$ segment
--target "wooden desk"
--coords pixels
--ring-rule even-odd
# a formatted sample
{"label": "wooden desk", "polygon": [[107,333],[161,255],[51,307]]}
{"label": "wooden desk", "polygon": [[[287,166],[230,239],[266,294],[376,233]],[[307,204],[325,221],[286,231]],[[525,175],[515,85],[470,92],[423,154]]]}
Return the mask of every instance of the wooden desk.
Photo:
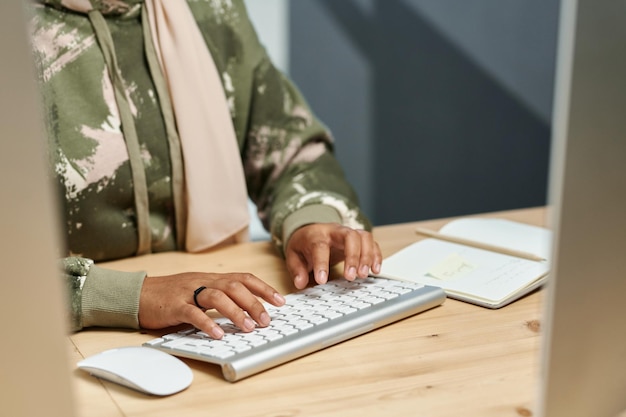
{"label": "wooden desk", "polygon": [[[73,371],[79,416],[164,416],[344,416],[445,416],[516,417],[533,415],[538,366],[539,330],[542,290],[498,310],[492,310],[449,299],[439,307],[235,383],[225,382],[218,366],[185,359],[194,371],[194,382],[186,391],[166,398],[150,397],[107,382],[102,382],[77,369]],[[108,267],[124,270],[146,270],[151,274],[166,274],[189,270],[220,272],[247,271],[265,279],[282,292],[293,291],[281,259],[275,253],[270,243],[260,242],[235,246],[205,254],[163,253],[108,263]],[[139,344],[162,333],[96,329],[71,335],[73,364],[84,357],[114,347]],[[375,233],[385,257],[421,238],[412,231],[418,222],[376,228]],[[495,213],[490,215],[535,224],[544,224],[545,210],[538,208]],[[419,222],[424,226],[438,229],[450,219]]]}

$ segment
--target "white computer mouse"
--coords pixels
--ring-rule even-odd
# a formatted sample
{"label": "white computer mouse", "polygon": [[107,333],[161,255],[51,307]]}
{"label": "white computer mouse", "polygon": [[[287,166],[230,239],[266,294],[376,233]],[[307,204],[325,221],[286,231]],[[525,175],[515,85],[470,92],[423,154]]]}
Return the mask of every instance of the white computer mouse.
{"label": "white computer mouse", "polygon": [[130,346],[117,348],[105,351],[86,358],[77,364],[78,368],[82,369],[97,377],[111,381],[145,393],[160,396],[167,396],[184,390],[192,383],[193,374],[189,366],[179,359],[167,353],[153,348],[140,346]]}

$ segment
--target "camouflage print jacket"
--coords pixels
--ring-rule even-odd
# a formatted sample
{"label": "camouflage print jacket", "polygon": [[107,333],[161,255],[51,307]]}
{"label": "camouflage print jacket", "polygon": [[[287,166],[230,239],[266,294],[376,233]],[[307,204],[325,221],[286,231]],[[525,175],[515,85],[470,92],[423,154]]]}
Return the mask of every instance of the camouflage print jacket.
{"label": "camouflage print jacket", "polygon": [[[61,262],[71,290],[73,330],[94,326],[136,327],[140,291],[145,272],[127,273],[96,267],[94,262],[132,256],[137,253],[138,231],[133,190],[138,186],[130,172],[133,153],[129,152],[122,126],[125,110],[114,99],[110,60],[105,59],[103,44],[111,45],[127,98],[127,111],[136,131],[140,150],[137,154],[144,169],[149,205],[149,222],[152,252],[182,250],[176,227],[174,191],[181,184],[173,177],[174,166],[182,166],[179,145],[168,136],[163,94],[148,64],[150,49],[149,31],[142,23],[143,0],[30,0],[32,7],[31,31],[47,122],[50,157],[62,203],[63,224],[69,256]],[[314,116],[295,86],[273,66],[256,36],[241,0],[187,0],[221,76],[242,158],[249,196],[257,205],[260,217],[279,249],[293,230],[303,224],[315,222],[339,222],[355,228],[369,228],[369,223],[358,208],[356,198],[332,153],[332,140],[325,128]],[[94,14],[105,25],[98,26]]]}

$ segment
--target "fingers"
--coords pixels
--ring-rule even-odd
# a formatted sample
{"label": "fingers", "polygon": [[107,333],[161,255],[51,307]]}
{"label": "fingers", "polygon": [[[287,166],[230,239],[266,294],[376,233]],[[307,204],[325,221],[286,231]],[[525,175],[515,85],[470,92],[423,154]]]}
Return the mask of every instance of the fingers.
{"label": "fingers", "polygon": [[185,304],[181,310],[182,315],[181,322],[189,323],[198,329],[206,333],[214,339],[221,339],[224,335],[223,329],[201,310],[189,304]]}
{"label": "fingers", "polygon": [[344,269],[344,274],[347,279],[352,280],[357,277],[361,278],[365,278],[372,272],[377,275],[380,271],[382,260],[381,252],[371,233],[361,230],[355,230],[347,236],[344,250],[345,254]]}
{"label": "fingers", "polygon": [[346,279],[353,280],[358,277],[365,278],[372,272],[376,274],[380,273],[382,258],[381,252],[371,233],[363,230],[357,230],[337,224],[311,224],[296,230],[292,235],[285,250],[287,268],[293,275],[296,288],[304,288],[308,282],[310,272],[312,272],[316,283],[325,283],[328,279],[329,268],[337,262],[344,261],[344,275]]}
{"label": "fingers", "polygon": [[344,274],[345,278],[351,281],[357,278],[366,278],[371,272],[376,273],[380,273],[380,265],[382,261],[382,256],[378,245],[374,240],[372,234],[366,231],[349,229],[343,237],[344,247]]}
{"label": "fingers", "polygon": [[213,308],[229,319],[242,330],[248,332],[254,330],[257,324],[262,327],[269,325],[270,317],[263,305],[255,295],[260,296],[271,304],[279,306],[284,304],[284,299],[271,287],[250,274],[229,274],[228,278],[221,279],[214,282],[197,296],[198,303],[205,308]]}
{"label": "fingers", "polygon": [[241,329],[246,332],[254,330],[257,324],[263,328],[270,324],[270,317],[257,296],[276,306],[284,305],[285,300],[276,290],[251,274],[238,274],[235,279],[231,276],[216,283],[215,288],[210,289],[205,296],[208,300],[208,305],[215,309],[228,318]]}
{"label": "fingers", "polygon": [[319,284],[324,284],[328,281],[328,277],[330,261],[330,254],[331,246],[327,242],[322,241],[313,243],[311,249],[311,262],[313,266],[312,268],[315,282]]}
{"label": "fingers", "polygon": [[294,251],[286,251],[285,260],[287,268],[293,278],[294,286],[298,289],[302,289],[306,287],[309,281],[309,268],[306,259]]}
{"label": "fingers", "polygon": [[[271,318],[259,298],[275,306],[282,306],[286,301],[275,289],[251,274],[237,274],[184,273],[176,275],[157,277],[146,277],[141,290],[138,319],[141,327],[155,329],[186,323],[190,323],[215,338],[221,338],[225,332],[202,310],[213,308],[229,319],[243,331],[251,331],[257,326],[268,326]],[[327,282],[331,265],[344,261],[344,273],[347,279],[352,280],[358,277],[366,277],[370,272],[379,273],[382,260],[381,252],[371,233],[352,229],[336,224],[313,224],[302,227],[292,234],[285,251],[287,267],[294,278],[294,285],[298,288],[306,288],[311,271],[316,283],[322,284]]]}
{"label": "fingers", "polygon": [[324,233],[322,229],[315,229],[313,224],[297,230],[289,241],[285,256],[287,268],[293,276],[294,285],[298,289],[305,288],[309,281],[309,273],[312,272],[314,281],[319,284],[325,284],[328,280],[330,265],[331,238],[329,233]]}
{"label": "fingers", "polygon": [[146,277],[142,287],[139,309],[139,322],[142,327],[154,329],[185,323],[191,324],[215,338],[221,338],[225,332],[203,311],[207,309],[215,309],[244,331],[251,331],[257,326],[269,326],[270,317],[258,297],[275,306],[282,306],[286,301],[275,289],[251,274],[236,274],[183,273],[175,275],[156,277]]}
{"label": "fingers", "polygon": [[[350,281],[354,280],[357,276],[362,278],[366,277],[369,272],[369,266],[360,262],[362,257],[362,244],[360,235],[357,231],[351,230],[345,234],[344,241],[344,277]],[[365,270],[365,274],[361,274],[363,270]]]}

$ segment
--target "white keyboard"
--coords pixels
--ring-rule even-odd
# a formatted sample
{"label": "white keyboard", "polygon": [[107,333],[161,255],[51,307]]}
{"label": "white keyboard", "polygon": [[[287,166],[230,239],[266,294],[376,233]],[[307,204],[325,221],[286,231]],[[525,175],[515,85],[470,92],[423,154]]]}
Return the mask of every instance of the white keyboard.
{"label": "white keyboard", "polygon": [[445,300],[445,293],[440,288],[405,282],[371,277],[350,282],[342,279],[308,288],[285,296],[286,304],[279,308],[266,303],[265,308],[272,319],[269,327],[257,328],[250,333],[241,332],[229,319],[219,318],[215,320],[223,329],[226,335],[220,340],[212,339],[205,333],[193,328],[165,335],[145,343],[144,346],[154,347],[174,355],[200,360],[221,365],[224,379],[233,382],[278,365],[439,305]]}

